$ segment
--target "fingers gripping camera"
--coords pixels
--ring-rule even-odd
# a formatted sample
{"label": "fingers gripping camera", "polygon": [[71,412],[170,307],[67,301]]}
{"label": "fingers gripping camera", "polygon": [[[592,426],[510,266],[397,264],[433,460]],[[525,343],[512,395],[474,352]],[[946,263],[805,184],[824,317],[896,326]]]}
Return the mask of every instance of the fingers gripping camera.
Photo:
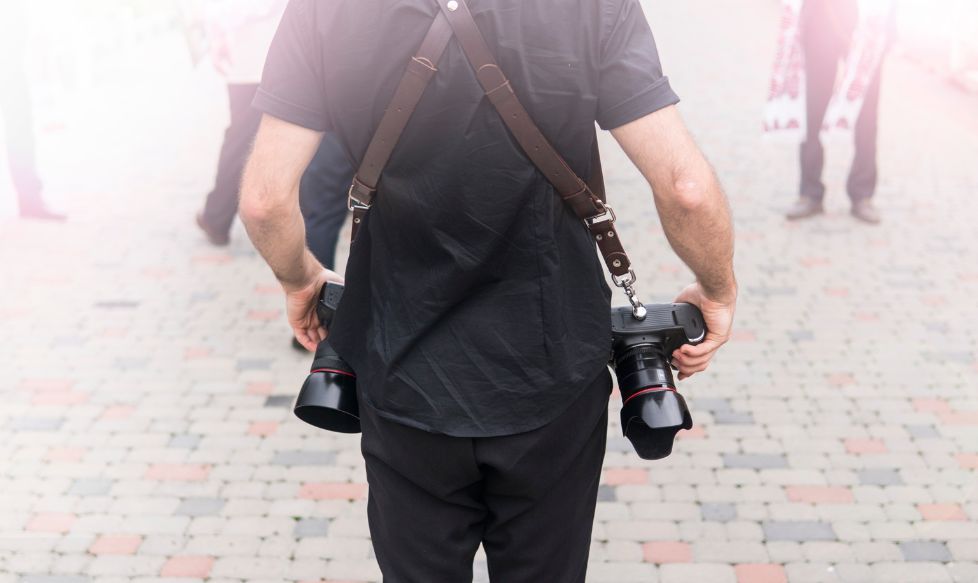
{"label": "fingers gripping camera", "polygon": [[683,397],[677,392],[670,364],[670,354],[684,344],[697,344],[703,341],[706,335],[704,319],[699,309],[691,303],[647,305],[647,316],[641,320],[634,317],[632,307],[613,308],[611,313],[613,341],[611,365],[615,371],[622,399],[621,422],[623,433],[632,443],[640,457],[651,460],[664,458],[671,453],[675,436],[680,429],[691,429],[692,419]]}

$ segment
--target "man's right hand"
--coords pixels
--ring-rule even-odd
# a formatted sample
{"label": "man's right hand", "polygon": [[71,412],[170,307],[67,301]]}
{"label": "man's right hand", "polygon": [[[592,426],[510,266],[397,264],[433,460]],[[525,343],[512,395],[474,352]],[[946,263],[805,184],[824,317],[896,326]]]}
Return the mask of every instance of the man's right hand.
{"label": "man's right hand", "polygon": [[705,371],[718,349],[730,339],[736,301],[736,289],[729,293],[727,297],[713,299],[705,292],[700,283],[696,282],[688,286],[680,293],[675,302],[686,302],[697,306],[703,314],[707,333],[703,342],[697,345],[684,345],[673,352],[673,363],[679,370],[679,380],[683,380],[698,372]]}

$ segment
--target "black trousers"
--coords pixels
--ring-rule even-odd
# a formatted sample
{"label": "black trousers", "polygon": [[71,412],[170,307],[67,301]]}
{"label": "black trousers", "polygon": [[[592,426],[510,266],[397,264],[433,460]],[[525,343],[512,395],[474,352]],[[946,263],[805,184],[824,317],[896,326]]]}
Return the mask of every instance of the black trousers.
{"label": "black trousers", "polygon": [[0,112],[2,112],[9,166],[20,209],[26,211],[43,206],[41,195],[42,184],[36,169],[33,113],[29,83],[23,67],[23,47],[16,43],[13,54],[0,55]]}
{"label": "black trousers", "polygon": [[[846,58],[858,15],[855,0],[806,0],[801,11],[802,41],[805,62],[807,135],[800,147],[801,180],[800,189],[801,196],[822,200],[825,192],[822,176],[824,164],[824,151],[819,134],[835,85],[840,63]],[[852,202],[873,197],[877,181],[877,128],[881,70],[881,65],[876,71],[867,89],[865,99],[854,129],[855,154],[847,181],[847,192]]]}
{"label": "black trousers", "polygon": [[250,106],[258,89],[258,84],[227,84],[230,109],[230,124],[226,130],[219,157],[215,185],[207,197],[204,208],[203,215],[205,222],[213,228],[224,233],[229,233],[238,210],[239,192],[243,171],[261,120],[261,113]]}
{"label": "black trousers", "polygon": [[362,445],[369,485],[368,516],[374,550],[386,583],[471,583],[473,558],[481,542],[485,549],[491,580],[506,583],[584,583],[601,467],[605,452],[610,376],[606,369],[554,422],[536,430],[510,436],[482,438],[459,438],[425,432],[384,419],[365,406],[361,409]]}

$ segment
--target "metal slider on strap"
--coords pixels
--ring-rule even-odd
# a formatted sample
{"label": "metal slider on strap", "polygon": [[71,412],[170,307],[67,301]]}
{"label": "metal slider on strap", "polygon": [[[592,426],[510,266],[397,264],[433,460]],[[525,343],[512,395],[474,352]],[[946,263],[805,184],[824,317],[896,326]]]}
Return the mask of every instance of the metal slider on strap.
{"label": "metal slider on strap", "polygon": [[355,212],[357,209],[366,210],[370,208],[377,189],[371,188],[363,183],[355,176],[348,192],[348,209]]}
{"label": "metal slider on strap", "polygon": [[599,199],[592,199],[593,202],[597,203],[596,206],[600,209],[599,214],[584,219],[584,223],[589,228],[600,222],[605,222],[614,223],[617,219],[614,211],[612,207],[606,203],[601,202]]}

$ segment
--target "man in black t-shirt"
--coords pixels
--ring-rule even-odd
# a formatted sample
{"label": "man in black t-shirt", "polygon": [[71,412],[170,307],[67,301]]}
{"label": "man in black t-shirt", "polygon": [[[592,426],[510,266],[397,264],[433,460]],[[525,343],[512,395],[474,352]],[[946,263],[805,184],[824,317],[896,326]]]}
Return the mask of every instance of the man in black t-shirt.
{"label": "man in black t-shirt", "polygon": [[[329,331],[330,342],[356,372],[369,493],[368,514],[375,553],[386,580],[451,582],[471,579],[472,556],[482,543],[494,581],[583,581],[606,433],[610,342],[609,293],[590,234],[519,147],[487,98],[456,41],[452,39],[384,172],[373,204],[351,248],[343,299]],[[683,347],[672,355],[682,379],[702,370],[729,336],[736,296],[731,222],[726,201],[711,169],[688,134],[674,106],[679,101],[662,72],[652,34],[637,0],[480,0],[471,7],[476,22],[531,118],[579,176],[591,176],[595,123],[610,130],[653,187],[657,207],[671,245],[698,278],[677,299],[700,305],[710,332],[704,344]],[[353,165],[360,161],[403,73],[444,0],[292,0],[273,43],[254,105],[265,114],[243,184],[241,214],[251,237],[285,289],[289,318],[298,338],[311,349],[326,336],[313,310],[322,283],[344,279],[319,265],[309,253],[297,204],[298,180],[326,130],[335,133]]]}

